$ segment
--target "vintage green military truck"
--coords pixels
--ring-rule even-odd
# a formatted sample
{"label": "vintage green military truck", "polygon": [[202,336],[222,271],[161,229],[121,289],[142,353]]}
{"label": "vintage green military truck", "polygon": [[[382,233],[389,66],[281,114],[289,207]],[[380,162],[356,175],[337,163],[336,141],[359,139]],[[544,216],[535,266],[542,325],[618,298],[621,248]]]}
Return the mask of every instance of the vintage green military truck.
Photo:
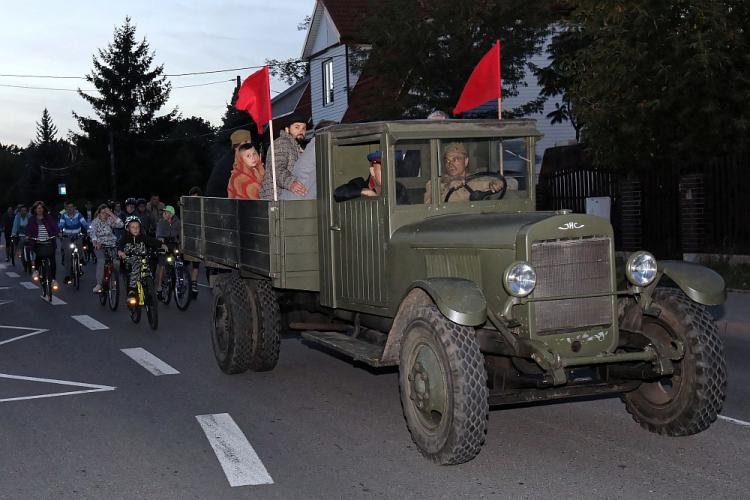
{"label": "vintage green military truck", "polygon": [[[723,278],[706,268],[679,261],[657,261],[645,250],[630,254],[623,271],[617,272],[612,226],[604,219],[568,211],[544,212],[535,211],[535,143],[540,136],[533,121],[517,120],[401,121],[332,126],[317,134],[318,199],[276,202],[183,197],[183,251],[220,270],[213,278],[212,340],[218,365],[227,373],[272,369],[278,361],[281,329],[300,329],[304,338],[374,367],[397,365],[404,418],[414,441],[425,456],[441,464],[458,464],[475,458],[484,442],[490,405],[526,403],[579,396],[619,394],[636,422],[648,430],[668,436],[685,436],[703,431],[716,419],[725,398],[726,368],[722,342],[706,306],[725,301]],[[355,177],[368,175],[367,154],[382,150],[382,195],[336,202],[333,190]],[[446,173],[446,151],[460,152],[465,170],[457,181]],[[499,180],[492,191],[484,180]]]}

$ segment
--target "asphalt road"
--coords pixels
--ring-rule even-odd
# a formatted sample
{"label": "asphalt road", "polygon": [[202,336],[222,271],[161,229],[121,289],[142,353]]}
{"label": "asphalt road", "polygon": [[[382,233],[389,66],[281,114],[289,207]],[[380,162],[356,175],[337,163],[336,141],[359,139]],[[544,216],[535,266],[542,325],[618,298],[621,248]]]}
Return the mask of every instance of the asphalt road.
{"label": "asphalt road", "polygon": [[[411,442],[402,417],[395,370],[371,371],[291,338],[283,340],[280,364],[271,372],[227,376],[216,367],[208,334],[209,290],[204,288],[185,314],[172,305],[162,310],[159,331],[151,331],[145,320],[134,326],[122,305],[115,314],[100,306],[91,291],[92,277],[87,274],[81,292],[64,288],[59,297],[65,304],[53,306],[41,301],[38,289],[26,289],[19,283],[31,280],[7,276],[10,268],[0,269],[0,499],[101,498],[197,499],[292,498],[750,498],[750,406],[748,402],[750,338],[730,331],[724,334],[729,366],[729,395],[722,415],[736,420],[721,419],[701,435],[684,438],[665,438],[647,433],[632,421],[617,398],[550,404],[492,411],[484,450],[474,461],[460,466],[439,467],[423,459]],[[140,348],[159,359],[149,365],[153,371],[173,369],[180,373],[156,376],[121,350]],[[254,464],[256,475],[242,478],[231,471],[231,463],[245,460]],[[85,314],[108,328],[94,331],[71,317]],[[223,449],[230,472],[225,473],[219,458]],[[75,393],[52,397],[32,398],[49,393]],[[229,481],[257,483],[233,487]]]}

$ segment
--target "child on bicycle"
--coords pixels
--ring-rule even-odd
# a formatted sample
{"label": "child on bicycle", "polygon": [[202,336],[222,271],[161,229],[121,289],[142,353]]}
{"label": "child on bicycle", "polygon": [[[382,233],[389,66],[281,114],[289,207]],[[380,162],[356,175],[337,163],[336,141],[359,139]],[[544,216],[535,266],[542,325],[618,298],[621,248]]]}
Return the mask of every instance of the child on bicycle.
{"label": "child on bicycle", "polygon": [[135,296],[135,292],[138,280],[141,273],[141,259],[148,254],[148,249],[161,249],[167,252],[167,246],[163,244],[158,240],[148,236],[141,232],[141,227],[140,220],[136,215],[130,215],[125,221],[125,233],[117,244],[118,256],[126,261],[130,269],[128,276],[128,297]]}
{"label": "child on bicycle", "polygon": [[117,239],[113,229],[118,229],[123,227],[123,221],[113,214],[106,204],[101,204],[97,209],[89,228],[88,233],[91,239],[97,259],[96,264],[96,279],[97,283],[93,290],[94,294],[102,292],[102,284],[104,276],[104,268],[106,257],[105,252],[113,250],[116,247]]}

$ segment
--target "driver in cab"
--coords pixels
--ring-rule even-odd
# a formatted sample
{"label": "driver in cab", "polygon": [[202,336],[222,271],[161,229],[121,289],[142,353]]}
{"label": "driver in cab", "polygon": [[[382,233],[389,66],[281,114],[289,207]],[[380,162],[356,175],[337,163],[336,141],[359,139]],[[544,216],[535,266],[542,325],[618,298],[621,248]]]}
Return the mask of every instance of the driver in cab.
{"label": "driver in cab", "polygon": [[[493,173],[486,176],[474,175],[468,175],[469,157],[465,147],[460,143],[454,142],[448,144],[445,148],[443,156],[444,164],[444,174],[440,178],[440,202],[457,202],[476,201],[487,199],[491,196],[505,190],[506,186],[501,176],[496,177]],[[424,201],[427,205],[432,202],[431,180],[426,185],[426,190],[424,196]]]}

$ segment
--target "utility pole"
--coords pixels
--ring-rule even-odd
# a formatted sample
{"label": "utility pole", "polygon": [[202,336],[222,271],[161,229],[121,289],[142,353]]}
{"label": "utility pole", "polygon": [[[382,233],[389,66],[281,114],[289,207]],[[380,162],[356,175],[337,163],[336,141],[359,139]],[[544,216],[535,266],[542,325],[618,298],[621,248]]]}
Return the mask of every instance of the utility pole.
{"label": "utility pole", "polygon": [[109,133],[109,142],[110,164],[111,186],[112,199],[117,201],[117,191],[116,168],[115,158],[114,141],[114,133],[110,128]]}

